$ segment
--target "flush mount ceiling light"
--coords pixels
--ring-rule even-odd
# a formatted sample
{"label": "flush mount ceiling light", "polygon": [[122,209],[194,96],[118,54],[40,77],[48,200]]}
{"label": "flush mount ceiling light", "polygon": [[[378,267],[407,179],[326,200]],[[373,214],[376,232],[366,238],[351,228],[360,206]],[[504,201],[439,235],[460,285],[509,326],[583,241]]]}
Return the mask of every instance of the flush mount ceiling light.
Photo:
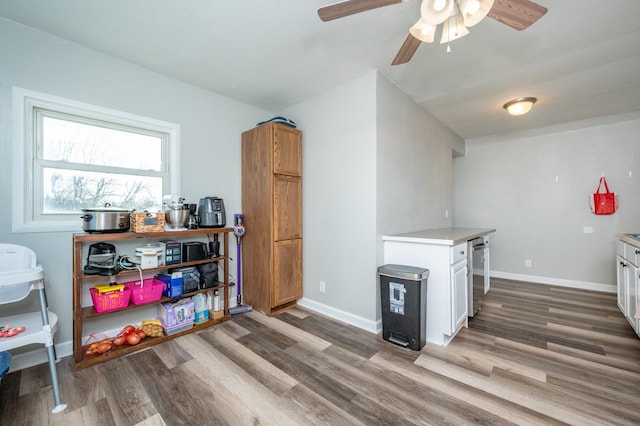
{"label": "flush mount ceiling light", "polygon": [[514,99],[504,104],[503,107],[510,115],[515,116],[520,116],[525,114],[529,112],[532,108],[534,104],[537,100],[535,97],[522,97],[520,98]]}

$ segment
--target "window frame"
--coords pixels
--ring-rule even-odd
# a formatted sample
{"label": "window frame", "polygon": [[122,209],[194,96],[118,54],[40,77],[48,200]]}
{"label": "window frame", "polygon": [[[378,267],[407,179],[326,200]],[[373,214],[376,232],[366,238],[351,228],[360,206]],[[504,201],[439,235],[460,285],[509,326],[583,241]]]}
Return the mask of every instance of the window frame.
{"label": "window frame", "polygon": [[41,215],[37,209],[43,201],[36,202],[35,196],[38,191],[42,195],[43,190],[36,191],[36,177],[42,160],[37,157],[38,127],[36,115],[43,114],[39,110],[51,111],[53,115],[57,114],[70,115],[92,122],[98,121],[111,124],[110,128],[116,129],[120,126],[139,129],[153,133],[167,134],[162,156],[163,193],[180,193],[179,169],[180,161],[180,125],[172,123],[50,95],[29,90],[14,86],[12,90],[13,112],[12,217],[12,233],[77,231],[81,231],[82,223],[78,215],[71,213]]}

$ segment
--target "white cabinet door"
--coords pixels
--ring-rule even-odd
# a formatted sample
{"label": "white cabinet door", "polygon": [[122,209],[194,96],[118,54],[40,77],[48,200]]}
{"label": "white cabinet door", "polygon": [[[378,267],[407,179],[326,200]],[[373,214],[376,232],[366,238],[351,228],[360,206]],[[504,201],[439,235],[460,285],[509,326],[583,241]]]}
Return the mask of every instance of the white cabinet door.
{"label": "white cabinet door", "polygon": [[636,332],[640,332],[638,325],[639,325],[639,321],[633,316],[635,315],[638,301],[638,293],[639,269],[631,264],[628,264],[627,268],[627,281],[625,311],[627,318]]}
{"label": "white cabinet door", "polygon": [[454,334],[465,321],[468,315],[468,298],[467,275],[467,261],[465,259],[455,264],[451,267],[451,279],[450,283],[451,287],[451,320],[450,324],[449,335]]}

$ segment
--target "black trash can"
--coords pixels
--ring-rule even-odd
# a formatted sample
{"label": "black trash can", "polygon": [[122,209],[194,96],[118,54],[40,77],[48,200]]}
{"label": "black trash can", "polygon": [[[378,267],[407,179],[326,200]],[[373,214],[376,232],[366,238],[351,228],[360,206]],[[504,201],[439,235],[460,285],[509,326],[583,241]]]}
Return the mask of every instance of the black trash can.
{"label": "black trash can", "polygon": [[426,338],[427,281],[429,273],[428,269],[403,265],[388,264],[378,267],[380,283],[383,339],[392,343],[418,351],[425,345]]}

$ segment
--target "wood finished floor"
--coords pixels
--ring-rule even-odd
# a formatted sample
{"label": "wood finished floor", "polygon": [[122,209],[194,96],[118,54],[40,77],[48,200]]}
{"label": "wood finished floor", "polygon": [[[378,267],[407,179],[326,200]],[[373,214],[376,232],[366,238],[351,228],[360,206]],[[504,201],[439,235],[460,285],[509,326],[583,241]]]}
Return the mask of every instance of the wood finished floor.
{"label": "wood finished floor", "polygon": [[46,364],[6,375],[0,385],[0,425],[322,425],[501,424],[550,425],[640,425],[640,341],[616,306],[615,295],[557,287],[494,279],[483,309],[447,348],[428,344],[419,352],[399,348],[372,334],[297,308],[270,318],[255,312],[235,316],[227,323],[77,372],[68,357],[58,364],[62,398],[69,407],[61,414],[51,414],[53,399]]}

